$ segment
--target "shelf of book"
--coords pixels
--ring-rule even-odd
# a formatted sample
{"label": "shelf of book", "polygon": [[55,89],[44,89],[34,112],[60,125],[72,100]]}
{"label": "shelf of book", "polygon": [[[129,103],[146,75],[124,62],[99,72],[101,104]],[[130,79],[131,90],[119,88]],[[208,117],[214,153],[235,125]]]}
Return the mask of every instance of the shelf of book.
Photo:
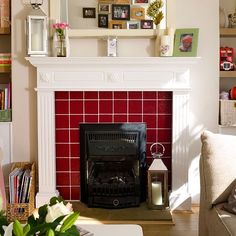
{"label": "shelf of book", "polygon": [[4,28],[0,28],[0,34],[10,34],[11,32],[10,27],[6,27]]}
{"label": "shelf of book", "polygon": [[23,223],[27,220],[28,216],[31,215],[35,207],[35,163],[25,162],[17,162],[12,164],[11,168],[11,172],[9,175],[9,202],[7,205],[7,218],[8,222],[12,222],[16,219]]}

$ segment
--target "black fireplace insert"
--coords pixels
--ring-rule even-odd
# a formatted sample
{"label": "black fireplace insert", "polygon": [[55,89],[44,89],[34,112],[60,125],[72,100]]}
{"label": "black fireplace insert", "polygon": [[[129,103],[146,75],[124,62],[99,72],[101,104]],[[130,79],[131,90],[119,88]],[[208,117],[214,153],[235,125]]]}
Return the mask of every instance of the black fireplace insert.
{"label": "black fireplace insert", "polygon": [[94,124],[88,123],[80,124],[80,151],[81,195],[81,201],[85,203],[90,207],[119,208],[138,206],[143,201],[146,199],[147,186],[146,167],[146,123],[98,123]]}

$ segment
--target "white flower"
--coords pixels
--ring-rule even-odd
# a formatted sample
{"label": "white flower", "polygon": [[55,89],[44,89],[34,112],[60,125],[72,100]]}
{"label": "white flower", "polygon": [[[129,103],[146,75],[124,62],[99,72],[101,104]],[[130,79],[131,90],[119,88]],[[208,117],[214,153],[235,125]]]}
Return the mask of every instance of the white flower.
{"label": "white flower", "polygon": [[48,212],[46,216],[46,219],[45,219],[47,223],[51,223],[52,222],[59,217],[63,215],[67,215],[73,212],[65,205],[64,204],[63,202],[59,202],[54,205],[50,206],[47,207]]}

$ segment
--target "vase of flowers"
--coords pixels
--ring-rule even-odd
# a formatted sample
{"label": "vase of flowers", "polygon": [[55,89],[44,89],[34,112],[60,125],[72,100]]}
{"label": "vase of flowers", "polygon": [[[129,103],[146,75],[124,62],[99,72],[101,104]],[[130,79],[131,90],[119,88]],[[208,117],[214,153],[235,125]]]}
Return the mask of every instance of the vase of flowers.
{"label": "vase of flowers", "polygon": [[69,55],[69,42],[67,30],[68,30],[69,26],[67,23],[61,22],[63,23],[57,23],[53,24],[53,27],[55,30],[53,38],[53,44],[54,56],[61,57],[68,57]]}
{"label": "vase of flowers", "polygon": [[79,212],[74,212],[70,203],[65,203],[61,197],[54,197],[50,199],[50,203],[42,206],[30,216],[25,224],[21,224],[18,220],[16,220],[8,225],[5,229],[4,236],[13,236],[11,235],[20,236],[54,236],[58,235],[63,236],[80,236],[79,232],[75,224],[79,216]]}

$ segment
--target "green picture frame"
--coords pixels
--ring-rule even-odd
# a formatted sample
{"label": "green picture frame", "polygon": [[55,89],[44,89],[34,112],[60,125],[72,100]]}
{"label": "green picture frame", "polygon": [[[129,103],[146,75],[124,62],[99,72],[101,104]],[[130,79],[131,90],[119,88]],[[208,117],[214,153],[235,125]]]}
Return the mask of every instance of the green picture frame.
{"label": "green picture frame", "polygon": [[199,28],[187,28],[185,29],[176,29],[175,34],[174,47],[173,56],[176,57],[195,57],[197,56],[198,38],[199,32]]}

